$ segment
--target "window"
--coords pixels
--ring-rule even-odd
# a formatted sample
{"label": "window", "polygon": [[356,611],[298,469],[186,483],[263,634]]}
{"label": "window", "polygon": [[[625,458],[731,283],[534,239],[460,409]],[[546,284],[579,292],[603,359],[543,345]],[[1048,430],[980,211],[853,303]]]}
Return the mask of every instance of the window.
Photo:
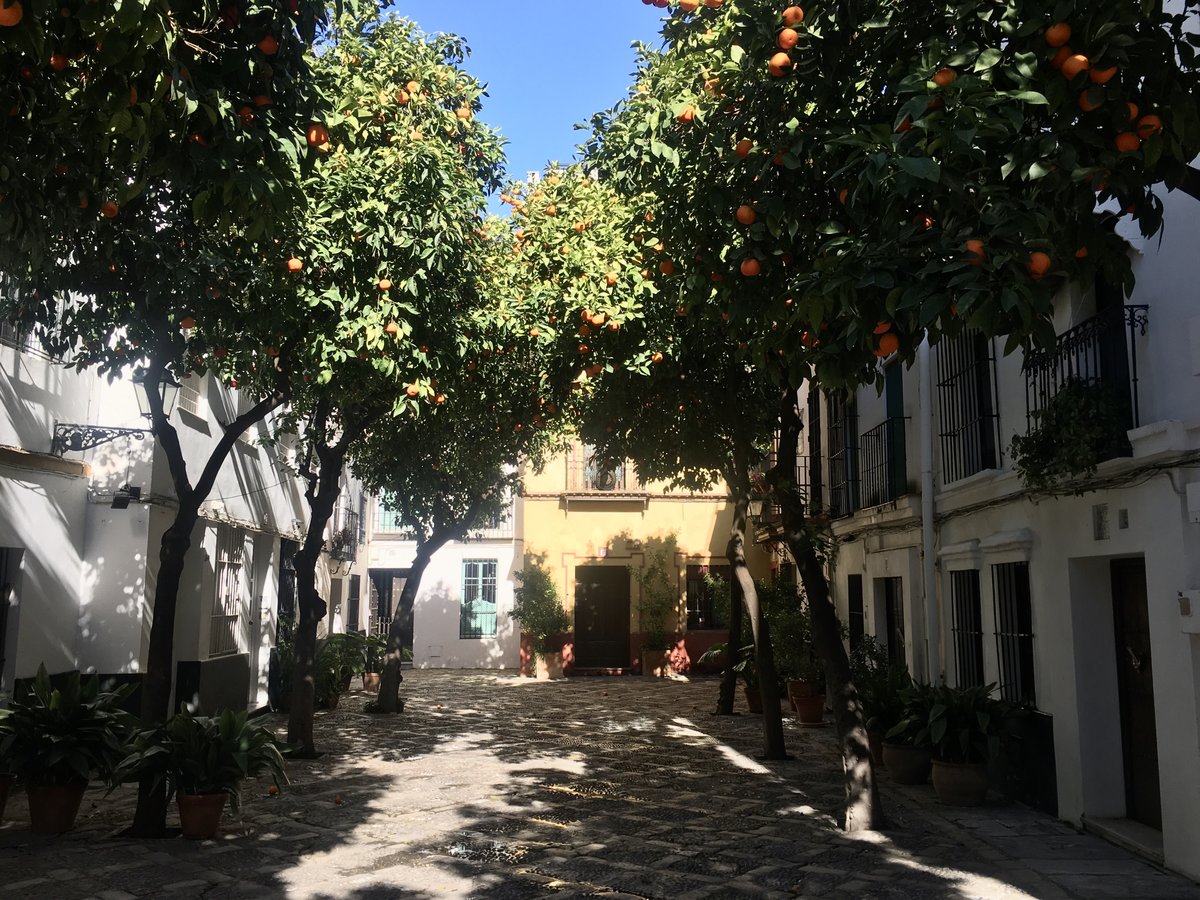
{"label": "window", "polygon": [[944,339],[939,346],[937,365],[943,481],[948,484],[984,470],[998,467],[1000,456],[994,386],[994,360],[991,341],[981,332],[969,330],[957,337]]}
{"label": "window", "polygon": [[497,560],[463,560],[463,578],[462,601],[460,611],[460,639],[466,639],[487,637],[496,635],[497,617],[496,610]]}
{"label": "window", "polygon": [[230,528],[219,528],[217,537],[216,590],[210,626],[209,658],[235,654],[239,652],[239,635],[243,602],[242,593],[242,582],[244,539],[240,531]]}
{"label": "window", "polygon": [[984,685],[984,674],[982,651],[983,632],[982,625],[980,583],[978,569],[950,572],[951,585],[952,625],[957,687],[974,687]]}
{"label": "window", "polygon": [[202,378],[196,374],[192,373],[181,379],[178,397],[178,406],[181,411],[197,416],[202,416],[201,410],[202,400]]}
{"label": "window", "polygon": [[12,599],[20,569],[22,550],[14,548],[0,548],[0,687],[12,687],[4,681],[5,663],[5,650],[7,639],[8,620]]}
{"label": "window", "polygon": [[358,574],[350,576],[349,585],[349,596],[347,600],[347,631],[357,633],[360,629],[360,612],[361,578]]}
{"label": "window", "polygon": [[847,516],[859,508],[858,498],[857,443],[857,413],[855,400],[844,393],[835,391],[827,394],[829,457],[829,500],[831,515],[835,518]]}
{"label": "window", "polygon": [[808,419],[807,426],[809,455],[809,507],[812,512],[819,512],[823,507],[823,492],[821,400],[821,392],[812,386],[808,398]]}
{"label": "window", "polygon": [[375,534],[387,534],[409,539],[413,539],[412,531],[403,524],[400,511],[389,507],[383,500],[379,499],[376,504],[375,518],[373,532]]}
{"label": "window", "polygon": [[728,595],[713,590],[707,578],[722,579],[727,586],[731,578],[730,566],[724,565],[710,566],[688,565],[686,570],[687,630],[699,630],[724,628],[728,627]]}
{"label": "window", "polygon": [[1007,701],[1034,705],[1036,700],[1034,676],[1032,614],[1028,562],[992,565],[994,592],[997,648],[999,660],[1001,696]]}
{"label": "window", "polygon": [[849,634],[850,647],[852,651],[857,649],[862,645],[865,635],[865,625],[863,579],[862,574],[849,574],[847,582],[848,608],[847,623]]}
{"label": "window", "polygon": [[606,459],[596,453],[593,447],[585,445],[577,445],[571,455],[571,466],[569,474],[569,489],[578,491],[603,493],[610,492],[621,492],[634,489],[634,481],[629,475],[625,463]]}
{"label": "window", "polygon": [[882,579],[886,632],[886,644],[890,662],[898,666],[907,666],[905,643],[905,629],[902,587],[902,579],[897,576]]}

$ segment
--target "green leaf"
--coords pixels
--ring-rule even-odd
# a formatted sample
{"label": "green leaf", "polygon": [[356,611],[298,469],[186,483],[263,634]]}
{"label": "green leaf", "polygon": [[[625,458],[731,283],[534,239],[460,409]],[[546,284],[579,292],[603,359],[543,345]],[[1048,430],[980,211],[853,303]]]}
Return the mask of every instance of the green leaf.
{"label": "green leaf", "polygon": [[914,177],[936,183],[940,180],[941,168],[937,161],[924,157],[902,157],[897,160],[897,165],[908,174]]}

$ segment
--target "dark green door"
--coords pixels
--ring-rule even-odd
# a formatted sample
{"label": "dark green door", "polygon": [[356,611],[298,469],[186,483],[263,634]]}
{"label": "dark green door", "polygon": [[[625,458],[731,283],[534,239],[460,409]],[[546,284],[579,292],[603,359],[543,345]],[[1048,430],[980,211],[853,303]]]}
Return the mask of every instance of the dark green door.
{"label": "dark green door", "polygon": [[630,607],[630,577],[628,568],[623,566],[580,566],[575,568],[575,625],[574,664],[576,668],[624,668],[630,665],[629,629]]}

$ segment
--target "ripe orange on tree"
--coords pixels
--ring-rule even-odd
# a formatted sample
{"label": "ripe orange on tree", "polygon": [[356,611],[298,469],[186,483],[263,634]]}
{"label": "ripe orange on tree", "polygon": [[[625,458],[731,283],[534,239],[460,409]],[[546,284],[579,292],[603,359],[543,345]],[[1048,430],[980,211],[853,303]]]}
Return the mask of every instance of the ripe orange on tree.
{"label": "ripe orange on tree", "polygon": [[309,125],[306,135],[307,141],[310,146],[317,147],[322,147],[328,144],[329,140],[329,133],[325,125],[319,122],[314,122]]}
{"label": "ripe orange on tree", "polygon": [[1112,79],[1118,72],[1118,67],[1114,65],[1108,68],[1102,69],[1091,69],[1089,73],[1089,77],[1092,82],[1103,85]]}
{"label": "ripe orange on tree", "polygon": [[1061,70],[1062,74],[1069,80],[1073,79],[1084,71],[1088,70],[1090,63],[1089,58],[1081,54],[1075,54],[1066,58],[1063,62]]}
{"label": "ripe orange on tree", "polygon": [[300,272],[303,268],[303,263],[299,258],[291,257],[286,261],[286,267],[289,272]]}
{"label": "ripe orange on tree", "polygon": [[1163,124],[1161,119],[1158,115],[1149,114],[1138,120],[1137,127],[1137,133],[1140,138],[1146,139],[1162,131]]}
{"label": "ripe orange on tree", "polygon": [[669,259],[663,259],[659,265],[659,270],[663,275],[668,276],[672,275],[674,273],[675,269],[673,262]]}
{"label": "ripe orange on tree", "polygon": [[405,391],[408,397],[414,397],[418,396],[419,392],[419,387],[416,383],[411,383],[406,386]]}
{"label": "ripe orange on tree", "polygon": [[781,50],[786,51],[793,49],[798,43],[799,36],[797,31],[789,27],[785,27],[779,33],[777,37],[777,45]]}
{"label": "ripe orange on tree", "polygon": [[770,74],[776,77],[781,77],[787,74],[791,69],[793,64],[790,57],[787,53],[781,51],[773,55],[769,60],[768,67]]}
{"label": "ripe orange on tree", "polygon": [[393,320],[388,323],[385,327],[385,333],[392,335],[397,335],[400,330],[398,323]]}
{"label": "ripe orange on tree", "polygon": [[1073,55],[1073,50],[1068,46],[1061,47],[1050,61],[1051,66],[1061,72],[1064,62]]}
{"label": "ripe orange on tree", "polygon": [[109,200],[104,203],[101,208],[101,214],[107,218],[115,218],[119,212],[119,206],[115,201]]}
{"label": "ripe orange on tree", "polygon": [[886,334],[892,330],[892,323],[888,321],[879,321],[873,329],[873,334],[878,335]]}
{"label": "ripe orange on tree", "polygon": [[1117,135],[1113,142],[1119,152],[1132,152],[1138,150],[1141,144],[1141,140],[1138,135],[1132,132],[1124,132]]}
{"label": "ripe orange on tree", "polygon": [[875,355],[882,358],[890,355],[898,351],[900,346],[900,338],[893,332],[889,332],[880,336],[877,346],[875,350]]}
{"label": "ripe orange on tree", "polygon": [[195,327],[196,321],[193,316],[186,316],[180,320],[180,328],[189,329]]}
{"label": "ripe orange on tree", "polygon": [[740,265],[740,271],[743,276],[748,277],[753,277],[759,275],[761,271],[761,265],[757,259],[751,258],[746,258]]}
{"label": "ripe orange on tree", "polygon": [[1051,266],[1051,259],[1046,253],[1039,251],[1034,251],[1030,256],[1027,267],[1031,277],[1035,280],[1040,280],[1049,270]]}
{"label": "ripe orange on tree", "polygon": [[607,286],[615,286],[618,282],[618,275],[614,272],[606,273],[605,279]]}
{"label": "ripe orange on tree", "polygon": [[677,117],[677,121],[685,124],[690,123],[694,120],[696,112],[694,107],[689,104],[681,111]]}
{"label": "ripe orange on tree", "polygon": [[748,156],[753,146],[753,142],[747,138],[743,138],[736,143],[734,150],[737,156],[741,158]]}
{"label": "ripe orange on tree", "polygon": [[393,286],[391,280],[385,277],[386,278],[381,278],[378,282],[378,289],[381,291],[389,291]]}
{"label": "ripe orange on tree", "polygon": [[1103,92],[1095,88],[1093,88],[1082,92],[1079,98],[1079,106],[1085,112],[1092,112],[1099,108],[1103,103]]}
{"label": "ripe orange on tree", "polygon": [[752,225],[757,219],[757,214],[753,207],[747,204],[742,204],[737,208],[735,216],[739,223],[746,226]]}
{"label": "ripe orange on tree", "polygon": [[279,42],[273,35],[267,34],[261,38],[257,45],[259,50],[265,55],[269,56],[273,56],[277,54],[279,47]]}
{"label": "ripe orange on tree", "polygon": [[783,23],[786,27],[792,28],[804,21],[804,11],[799,5],[792,5],[783,10],[781,16]]}
{"label": "ripe orange on tree", "polygon": [[65,70],[69,63],[67,57],[60,53],[55,52],[50,55],[49,62],[51,69],[56,72],[61,72]]}
{"label": "ripe orange on tree", "polygon": [[1047,28],[1045,32],[1045,39],[1047,44],[1051,47],[1062,47],[1070,39],[1072,31],[1068,24],[1060,22],[1052,25]]}
{"label": "ripe orange on tree", "polygon": [[6,7],[2,5],[3,0],[0,0],[0,27],[12,27],[17,25],[23,20],[23,8],[21,3],[16,0]]}
{"label": "ripe orange on tree", "polygon": [[984,241],[977,239],[971,239],[964,244],[968,254],[968,264],[972,266],[979,266],[986,260],[987,256]]}
{"label": "ripe orange on tree", "polygon": [[940,87],[947,87],[957,79],[958,75],[957,71],[950,67],[943,67],[936,72],[933,77],[933,81]]}
{"label": "ripe orange on tree", "polygon": [[663,361],[664,357],[663,353],[660,351],[656,351],[651,354],[651,362],[655,364],[659,364]]}

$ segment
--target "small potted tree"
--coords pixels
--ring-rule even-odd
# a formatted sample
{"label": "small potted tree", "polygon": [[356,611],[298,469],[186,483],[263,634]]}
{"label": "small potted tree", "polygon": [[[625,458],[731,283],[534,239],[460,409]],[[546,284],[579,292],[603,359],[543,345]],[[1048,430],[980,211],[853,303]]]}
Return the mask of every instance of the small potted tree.
{"label": "small potted tree", "polygon": [[678,615],[678,592],[672,590],[670,574],[668,570],[668,558],[673,559],[675,543],[672,539],[661,549],[648,555],[647,563],[638,573],[640,591],[639,612],[639,621],[641,632],[641,671],[643,675],[662,677],[670,674],[670,649],[672,645],[671,636],[675,629],[669,627],[671,618]]}
{"label": "small potted tree", "polygon": [[996,754],[1004,721],[1008,712],[1008,706],[992,697],[996,684],[968,688],[954,688],[943,686],[934,689],[928,722],[929,737],[933,753],[933,784],[939,800],[950,805],[977,805],[985,801],[989,785],[988,763]]}
{"label": "small potted tree", "polygon": [[362,677],[364,690],[378,692],[381,679],[381,671],[386,651],[386,637],[380,634],[376,634],[365,637],[365,667]]}
{"label": "small potted tree", "polygon": [[777,671],[785,686],[787,696],[800,724],[814,726],[823,724],[825,699],[825,670],[813,649],[811,620],[807,606],[793,583],[780,581],[771,586],[761,582],[758,586],[759,597],[765,606]]}
{"label": "small potted tree", "polygon": [[870,748],[876,763],[883,766],[883,736],[904,718],[904,702],[901,694],[913,683],[906,666],[893,663],[888,657],[886,647],[872,636],[865,636],[861,644],[855,649],[851,659],[853,681],[859,695],[867,730]]}
{"label": "small potted tree", "polygon": [[929,723],[933,700],[933,690],[931,686],[914,682],[900,693],[903,709],[902,719],[884,734],[882,749],[884,764],[894,782],[906,785],[921,785],[926,783],[930,777],[932,758]]}
{"label": "small potted tree", "polygon": [[[763,713],[762,700],[754,653],[754,644],[748,644],[740,648],[737,659],[733,666],[734,673],[742,681],[744,694],[750,712],[756,714]],[[697,664],[723,665],[724,655],[730,649],[727,643],[715,643],[698,658]]]}
{"label": "small potted tree", "polygon": [[215,835],[227,800],[235,813],[240,809],[241,783],[247,778],[269,772],[276,783],[288,782],[283,759],[275,736],[265,728],[248,725],[246,712],[225,711],[214,717],[193,716],[185,707],[164,726],[139,735],[132,753],[121,762],[114,776],[114,783],[139,780],[148,773],[165,782],[169,793],[175,795],[179,809],[183,837],[190,839],[210,839]]}
{"label": "small potted tree", "polygon": [[514,589],[514,606],[510,616],[521,625],[522,630],[530,639],[535,657],[536,677],[540,680],[561,678],[563,674],[562,648],[564,632],[570,627],[570,621],[561,603],[550,572],[534,561],[524,571],[516,573],[517,584]]}
{"label": "small potted tree", "polygon": [[113,692],[100,691],[98,677],[82,678],[77,671],[56,677],[54,686],[43,664],[29,687],[18,686],[9,709],[0,712],[0,770],[7,770],[23,785],[28,797],[32,831],[44,834],[56,834],[72,830],[86,787],[93,777],[108,778],[125,753],[126,745],[133,733],[134,718],[119,708],[136,687],[130,683]]}

